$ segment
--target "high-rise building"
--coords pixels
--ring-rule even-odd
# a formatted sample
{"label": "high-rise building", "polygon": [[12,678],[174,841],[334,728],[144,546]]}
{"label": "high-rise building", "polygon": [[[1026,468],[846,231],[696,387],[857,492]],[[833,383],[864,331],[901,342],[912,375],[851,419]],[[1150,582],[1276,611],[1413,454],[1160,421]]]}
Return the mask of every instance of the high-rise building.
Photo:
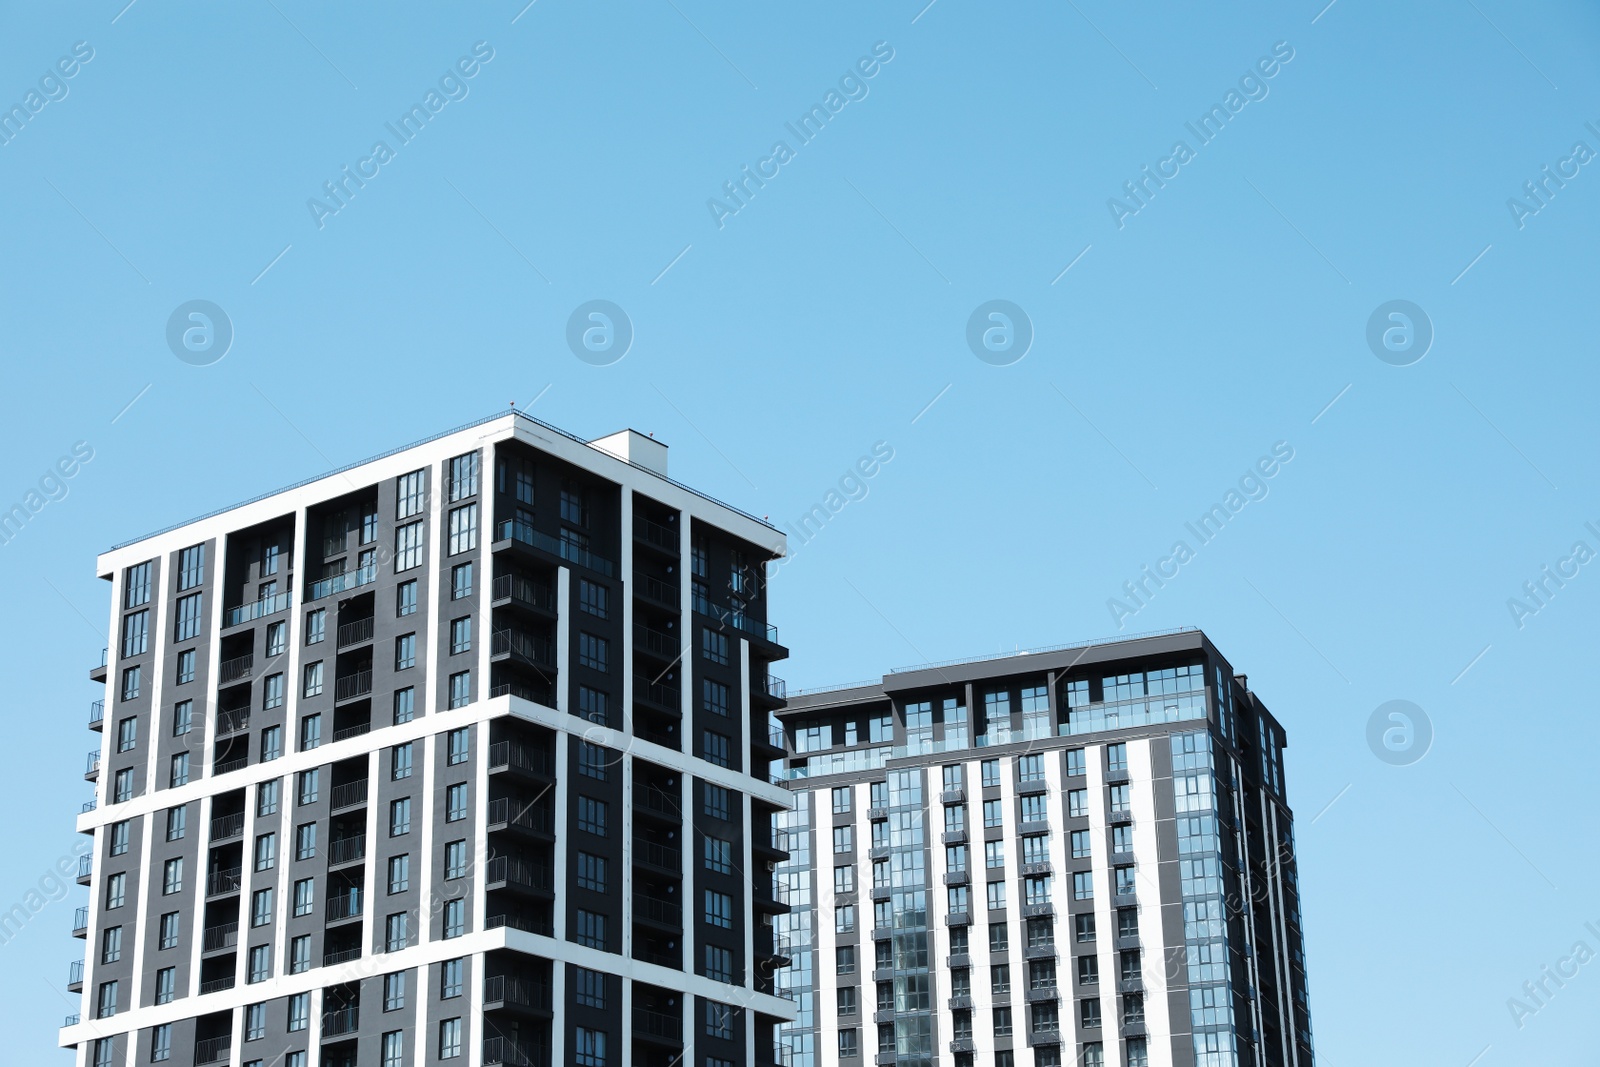
{"label": "high-rise building", "polygon": [[785,855],[771,818],[793,800],[768,774],[783,748],[768,726],[783,689],[768,667],[788,655],[768,621],[764,564],[783,551],[783,536],[764,522],[666,477],[666,446],[631,430],[587,442],[513,411],[109,550],[97,562],[111,597],[108,657],[90,676],[106,688],[90,715],[101,742],[88,759],[95,795],[77,825],[94,843],[79,872],[91,895],[76,924],[88,952],[69,977],[83,1009],[60,1033],[82,1067],[213,1064],[253,1067],[773,1064],[775,1027],[795,1010],[773,987],[779,957],[772,919],[787,911],[770,872]]}
{"label": "high-rise building", "polygon": [[792,694],[781,716],[792,748],[784,770],[798,806],[780,818],[792,855],[777,868],[795,909],[777,920],[792,963],[777,973],[800,1013],[780,1034],[791,1067],[979,1065],[992,1067],[1313,1067],[1291,810],[1285,795],[1284,730],[1202,632],[1188,630],[893,671],[877,683]]}

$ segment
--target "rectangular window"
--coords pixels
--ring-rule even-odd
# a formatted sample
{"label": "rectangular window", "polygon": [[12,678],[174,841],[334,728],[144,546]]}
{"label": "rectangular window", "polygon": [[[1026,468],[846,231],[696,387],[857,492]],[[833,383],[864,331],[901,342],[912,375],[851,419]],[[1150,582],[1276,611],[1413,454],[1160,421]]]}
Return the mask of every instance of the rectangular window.
{"label": "rectangular window", "polygon": [[122,929],[119,925],[105,930],[102,935],[101,964],[108,964],[116,963],[120,960],[122,940]]}
{"label": "rectangular window", "polygon": [[279,810],[280,780],[275,779],[261,783],[257,787],[257,817],[262,818],[276,814]]}
{"label": "rectangular window", "polygon": [[472,616],[466,616],[452,620],[450,624],[450,654],[454,655],[470,651],[472,646]]}
{"label": "rectangular window", "polygon": [[1018,757],[1016,766],[1019,783],[1044,781],[1043,753],[1031,753]]}
{"label": "rectangular window", "polygon": [[197,659],[196,650],[188,649],[179,653],[177,664],[177,684],[185,684],[193,682],[195,677]]}
{"label": "rectangular window", "polygon": [[266,653],[269,658],[282,655],[286,651],[287,623],[280,621],[268,624],[266,635]]}
{"label": "rectangular window", "polygon": [[583,612],[601,619],[609,618],[609,588],[585,578],[579,578],[579,608]]}
{"label": "rectangular window", "polygon": [[300,861],[312,859],[316,855],[317,835],[317,824],[313,822],[299,825],[296,829],[296,860]]}
{"label": "rectangular window", "polygon": [[121,699],[127,701],[138,698],[141,690],[142,678],[140,666],[136,665],[124,669],[122,676]]}
{"label": "rectangular window", "polygon": [[298,917],[309,915],[313,912],[315,905],[315,881],[312,877],[295,881],[293,888],[293,916]]}
{"label": "rectangular window", "polygon": [[1088,792],[1084,789],[1074,789],[1067,792],[1069,818],[1086,817],[1088,813]]}
{"label": "rectangular window", "polygon": [[440,965],[440,999],[451,999],[462,995],[464,982],[464,960],[459,958],[445,961]]}
{"label": "rectangular window", "polygon": [[464,936],[465,932],[466,901],[458,899],[445,902],[442,927],[444,939],[452,939]]}
{"label": "rectangular window", "polygon": [[703,791],[703,813],[708,817],[725,821],[729,820],[730,808],[730,794],[726,788],[709,783],[702,783]]}
{"label": "rectangular window", "polygon": [[183,857],[176,857],[165,861],[163,872],[163,895],[171,895],[181,892],[183,887]]}
{"label": "rectangular window", "polygon": [[458,600],[470,597],[473,593],[474,579],[474,566],[472,562],[465,562],[452,568],[451,600]]}
{"label": "rectangular window", "polygon": [[290,943],[289,974],[295,974],[302,973],[310,968],[310,935],[300,935],[292,938]]}
{"label": "rectangular window", "polygon": [[607,998],[606,975],[580,967],[574,967],[574,988],[576,1004],[582,1006],[605,1010],[607,1006]]}
{"label": "rectangular window", "polygon": [[169,787],[176,788],[188,784],[190,772],[190,758],[187,752],[174,755],[171,759],[169,779]]}
{"label": "rectangular window", "polygon": [[983,808],[984,828],[1002,827],[1004,823],[1003,812],[1003,802],[998,799],[984,801]]}
{"label": "rectangular window", "polygon": [[413,766],[413,745],[410,741],[391,748],[391,769],[390,774],[391,780],[400,780],[411,777]]}
{"label": "rectangular window", "polygon": [[421,566],[423,561],[424,538],[422,521],[418,521],[397,527],[395,534],[395,573],[402,573]]}
{"label": "rectangular window", "polygon": [[109,846],[108,855],[114,857],[124,854],[128,851],[129,843],[129,822],[123,821],[111,825],[109,835]]}
{"label": "rectangular window", "polygon": [[445,1019],[440,1023],[439,1054],[440,1059],[455,1058],[461,1056],[462,1038],[462,1024],[460,1018]]}
{"label": "rectangular window", "polygon": [[446,787],[446,822],[453,822],[465,819],[467,815],[467,802],[468,798],[467,785],[463,782]]}
{"label": "rectangular window", "polygon": [[605,951],[607,947],[606,917],[580,908],[575,910],[575,931],[577,944]]}
{"label": "rectangular window", "polygon": [[282,706],[284,701],[284,677],[281,672],[267,676],[263,683],[263,710],[269,710],[277,709]]}
{"label": "rectangular window", "polygon": [[1091,854],[1091,831],[1085,830],[1076,830],[1071,832],[1070,838],[1071,854],[1073,858],[1088,858]]}
{"label": "rectangular window", "polygon": [[470,703],[472,699],[471,671],[467,670],[450,675],[449,680],[449,708],[454,709],[463,707]]}
{"label": "rectangular window", "polygon": [[398,585],[396,589],[396,617],[403,617],[414,614],[417,610],[418,603],[417,599],[418,585],[416,580],[412,579]]}
{"label": "rectangular window", "polygon": [[705,659],[715,664],[724,665],[729,665],[729,643],[727,635],[705,628],[702,632],[702,654]]}
{"label": "rectangular window", "polygon": [[[731,929],[733,922],[733,907],[731,895],[709,890],[704,890],[704,921],[711,926],[727,929]],[[843,870],[850,871],[850,867]]]}
{"label": "rectangular window", "polygon": [[143,654],[148,650],[148,636],[149,614],[148,610],[141,610],[125,616],[123,623],[122,656],[126,658]]}
{"label": "rectangular window", "polygon": [[276,725],[264,728],[261,732],[261,741],[260,745],[261,757],[261,762],[266,762],[278,759],[282,754],[282,727]]}
{"label": "rectangular window", "polygon": [[403,1067],[404,1061],[404,1033],[400,1031],[391,1031],[383,1034],[381,1041],[382,1057],[381,1062],[383,1067]]}
{"label": "rectangular window", "polygon": [[174,706],[173,725],[173,736],[181,736],[189,733],[192,728],[193,708],[192,700],[178,701]]}
{"label": "rectangular window", "polygon": [[268,925],[273,921],[273,901],[274,891],[272,887],[268,887],[251,892],[251,926],[256,927]]}
{"label": "rectangular window", "polygon": [[306,992],[289,997],[287,1025],[286,1029],[290,1032],[298,1032],[306,1030],[309,1024],[310,1010],[310,992]]}
{"label": "rectangular window", "polygon": [[474,503],[451,510],[448,517],[448,554],[452,556],[464,552],[476,550],[478,542],[478,505]]}
{"label": "rectangular window", "polygon": [[387,1012],[401,1010],[405,1007],[406,995],[406,972],[395,972],[383,976],[383,1010]]}
{"label": "rectangular window", "polygon": [[98,991],[96,1018],[108,1018],[117,1015],[119,984],[116,980],[100,984]]}
{"label": "rectangular window", "polygon": [[447,764],[452,766],[467,763],[470,753],[470,733],[468,727],[461,727],[447,732]]}
{"label": "rectangular window", "polygon": [[138,721],[136,717],[127,717],[118,722],[118,733],[117,752],[124,752],[133,750],[137,743],[137,727]]}
{"label": "rectangular window", "polygon": [[400,725],[411,721],[414,717],[414,690],[411,686],[397,690],[394,694],[393,703],[393,720],[395,725]]}
{"label": "rectangular window", "polygon": [[575,855],[575,870],[578,887],[602,893],[606,891],[607,865],[606,859],[583,851],[578,851]]}
{"label": "rectangular window", "polygon": [[602,725],[609,725],[609,696],[606,692],[594,689],[580,684],[578,692],[578,715],[588,721]]}
{"label": "rectangular window", "polygon": [[387,882],[388,893],[392,895],[404,892],[409,889],[409,854],[401,854],[390,857],[388,861]]}
{"label": "rectangular window", "polygon": [[1108,773],[1126,773],[1128,769],[1127,752],[1127,747],[1126,743],[1107,744],[1105,751],[1106,757],[1106,768]]}
{"label": "rectangular window", "polygon": [[251,1041],[264,1039],[266,1028],[266,1003],[249,1004],[245,1010],[244,1041]]}
{"label": "rectangular window", "polygon": [[395,670],[402,670],[414,668],[416,660],[416,633],[409,633],[396,638],[395,653]]}
{"label": "rectangular window", "polygon": [[856,947],[852,945],[836,947],[836,975],[851,975],[856,973],[857,963]]}
{"label": "rectangular window", "polygon": [[606,1067],[606,1032],[579,1026],[575,1028],[574,1047],[574,1063],[579,1067]]}
{"label": "rectangular window", "polygon": [[1067,770],[1067,776],[1083,776],[1086,772],[1085,754],[1083,749],[1071,749],[1066,752]]}
{"label": "rectangular window", "polygon": [[176,947],[179,936],[179,925],[180,919],[178,911],[161,914],[158,930],[158,949],[164,950]]}
{"label": "rectangular window", "polygon": [[275,866],[276,848],[276,838],[275,833],[266,833],[256,837],[254,848],[254,871],[259,872],[270,870]]}
{"label": "rectangular window", "polygon": [[1004,910],[1006,906],[1006,883],[1002,881],[987,882],[987,902],[989,910]]}
{"label": "rectangular window", "polygon": [[304,669],[304,696],[311,697],[321,695],[324,688],[324,665],[322,660],[306,665]]}
{"label": "rectangular window", "polygon": [[1019,797],[1020,819],[1021,823],[1042,823],[1047,821],[1046,804],[1046,796],[1042,794],[1030,794]]}
{"label": "rectangular window", "polygon": [[298,804],[303,807],[317,802],[320,795],[320,768],[314,768],[298,773],[297,778],[297,788]]}
{"label": "rectangular window", "polygon": [[390,805],[389,832],[390,837],[402,836],[409,833],[411,825],[411,802],[409,797],[392,801]]}
{"label": "rectangular window", "polygon": [[721,682],[705,679],[702,684],[703,705],[706,711],[712,714],[724,717],[728,715],[729,692],[727,686]]}
{"label": "rectangular window", "polygon": [[703,839],[703,861],[705,868],[718,873],[727,874],[732,873],[732,842],[706,835]]}
{"label": "rectangular window", "polygon": [[307,612],[307,620],[305,644],[310,645],[325,641],[326,631],[326,609],[319,608]]}
{"label": "rectangular window", "polygon": [[1093,887],[1092,872],[1086,871],[1073,872],[1073,894],[1075,900],[1088,900],[1093,899]]}
{"label": "rectangular window", "polygon": [[613,760],[607,749],[580,739],[578,746],[578,771],[580,775],[601,781],[607,781],[609,774],[609,767]]}
{"label": "rectangular window", "polygon": [[407,913],[392,913],[386,917],[385,932],[385,946],[387,952],[397,952],[406,948],[409,940],[408,921]]}
{"label": "rectangular window", "polygon": [[832,814],[845,814],[851,812],[851,804],[852,790],[848,787],[836,787],[831,790]]}
{"label": "rectangular window", "polygon": [[608,807],[606,802],[579,794],[576,798],[577,829],[602,837],[606,836]]}
{"label": "rectangular window", "polygon": [[834,827],[833,832],[833,850],[835,854],[848,853],[853,850],[853,827],[849,825]]}
{"label": "rectangular window", "polygon": [[733,983],[733,962],[731,950],[719,946],[707,945],[704,950],[704,962],[705,976],[711,980],[731,984]]}
{"label": "rectangular window", "polygon": [[471,452],[448,460],[449,494],[449,502],[456,502],[478,494],[479,488],[479,458],[477,452]]}
{"label": "rectangular window", "polygon": [[985,841],[985,865],[986,869],[1004,868],[1004,841]]}
{"label": "rectangular window", "polygon": [[[248,958],[247,983],[252,984],[263,982],[269,979],[272,973],[272,958],[271,947],[267,945],[260,945],[250,948]],[[291,1001],[291,1020],[293,1012],[293,1001]]]}
{"label": "rectangular window", "polygon": [[426,506],[424,493],[425,479],[425,470],[420,470],[400,476],[397,480],[397,496],[396,519],[403,519],[422,514]]}
{"label": "rectangular window", "polygon": [[202,618],[202,593],[194,593],[179,598],[176,603],[176,620],[174,640],[183,641],[195,639],[200,633]]}
{"label": "rectangular window", "polygon": [[731,741],[728,736],[711,730],[704,730],[702,736],[702,756],[706,761],[722,767],[730,767],[730,757]]}
{"label": "rectangular window", "polygon": [[179,550],[179,592],[196,588],[204,583],[205,546],[202,544]]}
{"label": "rectangular window", "polygon": [[[444,874],[445,879],[457,879],[465,876],[468,862],[467,849],[467,843],[463,840],[448,842],[445,849]],[[602,888],[603,892],[603,860],[602,862]]]}
{"label": "rectangular window", "polygon": [[1111,786],[1109,790],[1109,805],[1111,813],[1125,813],[1131,811],[1131,785],[1124,783]]}
{"label": "rectangular window", "polygon": [[602,672],[607,670],[609,658],[608,640],[581,631],[578,636],[578,659],[580,665]]}

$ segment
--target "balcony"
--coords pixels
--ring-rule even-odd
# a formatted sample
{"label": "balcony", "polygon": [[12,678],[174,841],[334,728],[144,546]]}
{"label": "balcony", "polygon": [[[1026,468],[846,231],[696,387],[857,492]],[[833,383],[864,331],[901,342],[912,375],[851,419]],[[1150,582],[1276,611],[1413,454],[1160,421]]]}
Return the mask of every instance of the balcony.
{"label": "balcony", "polygon": [[635,514],[633,518],[633,537],[637,541],[670,556],[676,556],[680,553],[681,538],[678,530]]}
{"label": "balcony", "polygon": [[970,926],[972,921],[970,912],[963,910],[949,912],[944,919],[947,926]]}
{"label": "balcony", "polygon": [[1036,960],[1055,959],[1058,954],[1054,941],[1045,943],[1024,946],[1023,955],[1024,960]]}
{"label": "balcony", "polygon": [[88,923],[88,909],[85,905],[76,910],[73,923],[72,936],[79,938],[86,938]]}
{"label": "balcony", "polygon": [[81,993],[83,985],[85,964],[83,960],[72,960],[69,964],[69,975],[67,985],[68,992]]}
{"label": "balcony", "polygon": [[513,1007],[540,1014],[549,1015],[552,1009],[552,992],[548,984],[513,975],[493,975],[484,977],[484,1000],[483,1009],[487,1011]]}
{"label": "balcony", "polygon": [[678,798],[673,794],[654,786],[646,786],[635,790],[634,796],[635,806],[653,814],[659,815],[671,821],[680,821],[682,817]]}
{"label": "balcony", "polygon": [[778,636],[778,629],[775,625],[764,623],[750,618],[742,611],[736,611],[729,607],[717,604],[704,597],[698,596],[693,599],[694,610],[698,613],[717,620],[742,632],[753,639],[781,648]]}
{"label": "balcony", "polygon": [[353,1033],[359,1028],[359,1005],[352,1005],[344,1008],[324,1012],[321,1019],[321,1032],[324,1040]]}
{"label": "balcony", "polygon": [[103,648],[100,662],[97,667],[92,667],[89,672],[90,680],[94,682],[103,683],[107,680],[108,668],[108,648]]}
{"label": "balcony", "polygon": [[967,842],[968,838],[966,829],[956,829],[954,830],[946,830],[941,835],[941,842],[944,844],[963,844]]}
{"label": "balcony", "polygon": [[784,679],[769,673],[765,678],[763,688],[765,695],[773,701],[782,702],[787,700],[787,684]]}
{"label": "balcony", "polygon": [[81,1013],[72,1013],[65,1016],[63,1027],[70,1027],[78,1025],[81,1019]]}
{"label": "balcony", "polygon": [[93,868],[93,856],[86,854],[79,857],[77,877],[77,882],[82,885],[88,885],[92,878]]}
{"label": "balcony", "polygon": [[553,868],[544,864],[537,864],[519,857],[498,856],[489,860],[485,870],[485,885],[487,889],[513,888],[545,896],[553,896]]}
{"label": "balcony", "polygon": [[1052,864],[1047,860],[1039,860],[1041,861],[1025,862],[1020,865],[1020,872],[1023,876],[1052,874]]}
{"label": "balcony", "polygon": [[219,843],[242,835],[245,817],[243,811],[221,816],[212,819],[210,825],[210,843],[214,845]]}
{"label": "balcony", "polygon": [[249,678],[253,669],[253,653],[247,653],[219,662],[218,678],[219,684],[225,685],[243,679]]}
{"label": "balcony", "polygon": [[91,702],[88,724],[89,728],[97,731],[103,729],[104,717],[104,699],[98,699]]}
{"label": "balcony", "polygon": [[334,743],[367,734],[371,728],[371,722],[367,721],[339,728],[333,731],[332,739]]}
{"label": "balcony", "polygon": [[966,798],[966,793],[964,788],[960,787],[942,789],[940,796],[941,804],[956,804],[963,803]]}
{"label": "balcony", "polygon": [[363,805],[368,801],[368,779],[361,780],[341,784],[333,787],[330,794],[330,813]]}
{"label": "balcony", "polygon": [[489,750],[488,770],[492,773],[508,771],[544,783],[552,781],[554,777],[553,757],[547,750],[530,748],[507,740],[492,743]]}
{"label": "balcony", "polygon": [[970,1033],[955,1035],[949,1043],[949,1050],[952,1054],[971,1053],[975,1051],[975,1042]]}
{"label": "balcony", "polygon": [[948,886],[953,885],[971,884],[971,875],[970,870],[964,868],[957,870],[947,870],[943,875],[943,884]]}
{"label": "balcony", "polygon": [[640,842],[636,841],[633,856],[636,864],[654,869],[659,872],[678,876],[682,875],[682,855],[679,849],[647,841]]}
{"label": "balcony", "polygon": [[335,704],[368,696],[372,693],[372,671],[370,669],[355,672],[335,680]]}
{"label": "balcony", "polygon": [[520,575],[506,574],[493,578],[491,597],[494,607],[506,604],[533,612],[547,618],[553,618],[556,613],[555,598],[550,588]]}
{"label": "balcony", "polygon": [[634,674],[634,697],[635,701],[657,710],[676,715],[681,714],[681,692],[677,687],[661,683],[653,683],[646,675]]}
{"label": "balcony", "polygon": [[676,612],[681,609],[680,594],[680,587],[641,573],[636,572],[634,578],[634,591],[636,596],[665,611]]}
{"label": "balcony", "polygon": [[202,952],[208,952],[222,951],[233,948],[238,942],[238,922],[231,922],[207,928],[203,931],[202,940]]}
{"label": "balcony", "polygon": [[761,723],[752,724],[751,744],[754,758],[765,757],[768,762],[783,758],[787,752],[785,731],[781,725],[767,723],[765,731],[761,731]]}
{"label": "balcony", "polygon": [[330,841],[328,848],[328,860],[330,870],[336,867],[363,861],[365,856],[366,835],[362,833]]}
{"label": "balcony", "polygon": [[217,1037],[196,1041],[194,1056],[194,1063],[198,1065],[225,1061],[229,1059],[231,1050],[231,1035]]}
{"label": "balcony", "polygon": [[634,1036],[636,1040],[643,1038],[652,1042],[679,1049],[682,1045],[682,1015],[676,1015],[640,1006],[633,1008],[634,1024]]}
{"label": "balcony", "polygon": [[973,1003],[970,993],[953,993],[949,998],[948,1003],[948,1007],[952,1010],[971,1010]]}
{"label": "balcony", "polygon": [[634,650],[666,662],[673,662],[679,657],[680,643],[677,636],[650,628],[641,623],[636,623],[634,629]]}
{"label": "balcony", "polygon": [[216,776],[241,770],[248,766],[248,756],[241,756],[230,759],[216,761],[213,766],[213,775]]}
{"label": "balcony", "polygon": [[538,637],[520,630],[502,628],[493,631],[491,641],[491,660],[510,660],[529,665],[542,670],[553,670],[557,668],[554,646],[548,638]]}
{"label": "balcony", "polygon": [[778,827],[772,827],[770,839],[764,839],[758,835],[752,838],[752,848],[753,852],[765,858],[782,861],[791,857],[791,846],[790,837],[787,831]]}
{"label": "balcony", "polygon": [[1054,915],[1054,908],[1051,902],[1035,902],[1033,903],[1026,903],[1022,906],[1021,915],[1025,918],[1048,916]]}
{"label": "balcony", "polygon": [[363,913],[363,898],[361,890],[355,886],[347,890],[330,895],[326,907],[325,917],[328,924],[361,917]]}
{"label": "balcony", "polygon": [[1033,795],[1047,793],[1049,789],[1049,784],[1044,778],[1020,781],[1017,787],[1017,795]]}
{"label": "balcony", "polygon": [[202,982],[198,988],[199,995],[204,995],[233,989],[236,982],[236,976],[230,972],[220,977]]}
{"label": "balcony", "polygon": [[377,579],[377,568],[374,564],[326,577],[311,584],[308,594],[308,601],[313,601],[370,584]]}
{"label": "balcony", "polygon": [[1133,822],[1133,814],[1130,808],[1111,809],[1109,821],[1113,824],[1129,824]]}
{"label": "balcony", "polygon": [[236,893],[240,890],[241,878],[241,867],[213,871],[208,877],[207,884],[207,892],[208,898]]}
{"label": "balcony", "polygon": [[362,954],[362,948],[358,945],[353,947],[339,950],[325,951],[323,958],[323,966],[329,967],[352,961],[360,958]]}
{"label": "balcony", "polygon": [[661,899],[641,893],[635,893],[633,899],[633,918],[637,921],[675,932],[682,930],[682,905],[677,901]]}
{"label": "balcony", "polygon": [[84,776],[85,779],[91,781],[97,780],[99,774],[101,755],[99,749],[89,751],[87,758],[87,764]]}
{"label": "balcony", "polygon": [[1059,1028],[1059,1022],[1057,1022],[1054,1029],[1042,1028],[1029,1028],[1027,1035],[1027,1043],[1031,1046],[1056,1046],[1062,1044],[1062,1038]]}
{"label": "balcony", "polygon": [[1026,994],[1026,1000],[1030,1003],[1055,1002],[1060,1000],[1059,988],[1053,984],[1031,987]]}
{"label": "balcony", "polygon": [[[489,1036],[484,1038],[482,1064],[486,1067],[535,1067],[535,1062],[528,1051],[516,1043],[513,1039],[501,1036]],[[549,1062],[541,1058],[541,1062]]]}
{"label": "balcony", "polygon": [[286,592],[267,597],[229,609],[224,612],[223,629],[230,628],[284,611],[290,606],[291,595]]}
{"label": "balcony", "polygon": [[578,545],[557,538],[535,529],[528,523],[516,520],[503,520],[496,526],[496,544],[510,544],[539,551],[597,572],[607,577],[613,577],[614,567],[611,561]]}
{"label": "balcony", "polygon": [[370,642],[373,638],[374,628],[374,617],[369,617],[342,624],[338,628],[336,635],[337,648],[341,649]]}
{"label": "balcony", "polygon": [[80,810],[83,814],[94,810],[97,808],[97,798],[91,797],[90,799],[82,804]]}
{"label": "balcony", "polygon": [[517,829],[548,840],[554,840],[552,815],[548,807],[532,801],[527,802],[507,797],[491,799],[488,807],[486,828],[490,831]]}
{"label": "balcony", "polygon": [[245,731],[249,728],[251,716],[251,709],[247,706],[218,710],[217,733],[218,739]]}

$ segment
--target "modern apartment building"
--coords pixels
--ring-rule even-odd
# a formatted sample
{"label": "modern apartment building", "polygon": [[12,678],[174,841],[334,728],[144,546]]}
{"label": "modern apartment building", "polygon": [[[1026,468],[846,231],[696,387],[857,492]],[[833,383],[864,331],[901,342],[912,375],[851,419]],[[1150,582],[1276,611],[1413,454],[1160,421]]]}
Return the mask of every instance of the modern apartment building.
{"label": "modern apartment building", "polygon": [[795,910],[777,920],[793,961],[776,976],[798,1003],[799,1017],[781,1031],[790,1067],[980,1065],[994,1067],[1313,1067],[1291,811],[1285,793],[1283,728],[1201,631],[1186,631],[900,670],[869,684],[791,695],[781,716],[792,746],[784,770],[798,806],[780,818],[792,854],[778,869]]}
{"label": "modern apartment building", "polygon": [[774,1028],[796,1014],[772,979],[780,962],[773,864],[787,857],[771,823],[794,800],[768,773],[783,749],[768,722],[784,691],[769,666],[787,655],[768,620],[763,570],[785,542],[769,524],[667,478],[665,446],[631,430],[587,442],[513,411],[109,550],[97,562],[110,591],[109,656],[90,676],[105,689],[91,709],[93,798],[77,822],[94,846],[79,870],[90,896],[75,925],[87,951],[69,977],[83,1004],[59,1035],[82,1067],[219,1064],[241,1067],[774,1064]]}

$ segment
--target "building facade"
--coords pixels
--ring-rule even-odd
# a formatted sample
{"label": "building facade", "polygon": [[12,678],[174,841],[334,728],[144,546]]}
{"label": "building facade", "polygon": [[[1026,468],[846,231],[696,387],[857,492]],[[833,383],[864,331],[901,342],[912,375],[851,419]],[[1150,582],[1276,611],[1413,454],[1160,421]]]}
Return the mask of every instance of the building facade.
{"label": "building facade", "polygon": [[1189,631],[897,671],[875,683],[791,695],[781,716],[791,746],[783,771],[798,804],[780,819],[791,854],[777,869],[795,908],[777,920],[792,962],[776,975],[799,1009],[780,1037],[790,1067],[854,1067],[863,1063],[955,1067],[1313,1067],[1291,810],[1285,797],[1283,729],[1201,631]]}
{"label": "building facade", "polygon": [[83,1006],[60,1033],[82,1067],[214,1064],[254,1067],[773,1064],[775,1027],[796,1015],[773,982],[783,949],[773,921],[789,908],[774,890],[773,865],[787,858],[772,818],[793,800],[768,774],[782,743],[767,724],[783,693],[769,666],[787,655],[768,622],[763,570],[785,543],[771,526],[667,478],[665,446],[630,430],[588,443],[514,411],[114,549],[97,560],[111,595],[108,660],[90,676],[105,687],[90,716],[99,740],[86,773],[96,789],[77,826],[94,844],[79,870],[90,897],[75,923],[87,952],[68,977]]}

